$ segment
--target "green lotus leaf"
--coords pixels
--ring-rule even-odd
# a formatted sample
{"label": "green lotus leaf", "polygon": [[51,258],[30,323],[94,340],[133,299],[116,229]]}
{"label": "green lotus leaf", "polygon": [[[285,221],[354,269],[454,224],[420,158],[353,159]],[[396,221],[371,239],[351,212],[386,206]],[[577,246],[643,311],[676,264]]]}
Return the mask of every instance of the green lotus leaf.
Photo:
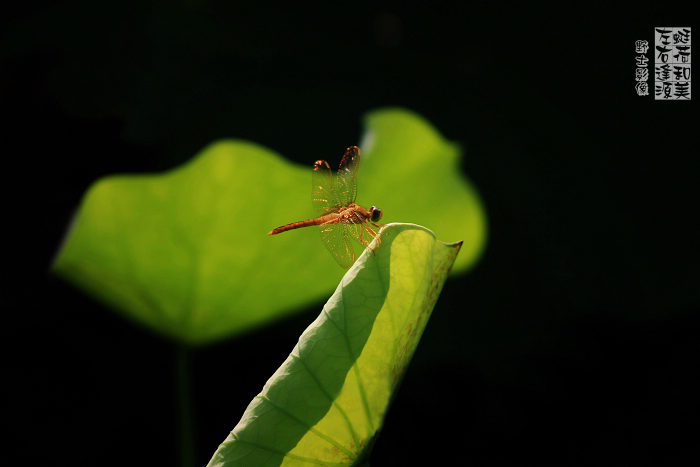
{"label": "green lotus leaf", "polygon": [[[336,168],[348,142],[338,148],[338,154],[317,154],[310,150],[307,166],[295,165],[260,145],[238,140],[225,140],[213,143],[186,164],[161,174],[108,176],[95,182],[88,190],[52,268],[56,274],[133,320],[185,344],[204,344],[248,330],[324,299],[344,273],[321,243],[318,227],[302,228],[270,237],[266,234],[277,226],[315,216],[311,206],[311,171],[315,159],[326,159]],[[459,149],[445,140],[421,117],[401,109],[384,109],[367,114],[358,182],[358,204],[368,207],[375,204],[384,210],[383,222],[412,222],[430,226],[439,237],[452,241],[464,239],[462,253],[454,269],[461,272],[477,261],[485,240],[485,214],[476,192],[458,171]]]}
{"label": "green lotus leaf", "polygon": [[262,391],[249,405],[240,421],[208,463],[210,467],[329,466],[353,466],[366,461],[393,395],[402,378],[449,272],[459,252],[461,243],[447,244],[437,241],[430,230],[411,224],[391,224],[383,230],[381,247],[374,254],[367,249],[344,277],[316,320],[305,330],[291,354],[267,382]]}

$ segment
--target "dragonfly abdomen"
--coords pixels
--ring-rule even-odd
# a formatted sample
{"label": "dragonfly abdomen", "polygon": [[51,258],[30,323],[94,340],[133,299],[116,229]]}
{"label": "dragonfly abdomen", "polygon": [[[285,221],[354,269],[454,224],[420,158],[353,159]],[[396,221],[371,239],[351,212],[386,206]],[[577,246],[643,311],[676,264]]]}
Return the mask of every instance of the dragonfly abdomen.
{"label": "dragonfly abdomen", "polygon": [[326,223],[335,219],[338,217],[338,214],[335,213],[315,218],[296,222],[279,227],[275,229],[268,233],[268,235],[272,235],[291,230],[314,225],[318,225]]}

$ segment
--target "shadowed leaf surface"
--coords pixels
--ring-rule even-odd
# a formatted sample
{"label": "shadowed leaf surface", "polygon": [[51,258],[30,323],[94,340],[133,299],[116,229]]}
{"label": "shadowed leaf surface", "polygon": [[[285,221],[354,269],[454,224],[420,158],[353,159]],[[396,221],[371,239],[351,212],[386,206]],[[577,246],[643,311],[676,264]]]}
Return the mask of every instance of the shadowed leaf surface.
{"label": "shadowed leaf surface", "polygon": [[[309,148],[309,166],[295,165],[260,145],[238,140],[223,140],[210,145],[188,163],[162,174],[118,175],[102,178],[89,188],[53,267],[55,273],[137,322],[186,344],[204,344],[236,334],[287,314],[327,296],[344,272],[321,244],[318,227],[303,228],[271,237],[266,232],[283,224],[311,218],[311,169],[315,159],[327,159],[335,169],[347,145],[338,147],[338,154],[316,154]],[[451,241],[464,239],[463,250],[453,270],[464,271],[477,260],[485,242],[485,214],[476,192],[458,171],[460,151],[455,144],[446,141],[424,119],[404,109],[383,109],[366,115],[357,204],[382,207],[385,222],[411,222],[431,226],[438,237]]]}
{"label": "shadowed leaf surface", "polygon": [[382,246],[373,254],[367,250],[344,277],[316,320],[307,328],[289,357],[267,382],[262,392],[251,402],[240,421],[212,458],[210,466],[271,466],[355,465],[367,458],[376,434],[380,430],[388,405],[404,374],[451,267],[456,259],[461,243],[447,244],[437,241],[430,230],[411,224],[392,224],[383,229]]}

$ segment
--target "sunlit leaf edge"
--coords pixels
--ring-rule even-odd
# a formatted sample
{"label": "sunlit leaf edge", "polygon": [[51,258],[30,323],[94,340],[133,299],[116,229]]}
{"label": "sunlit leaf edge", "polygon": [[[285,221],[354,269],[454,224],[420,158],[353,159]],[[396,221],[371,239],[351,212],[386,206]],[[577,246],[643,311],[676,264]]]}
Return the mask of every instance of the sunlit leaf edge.
{"label": "sunlit leaf edge", "polygon": [[366,459],[393,395],[401,380],[461,244],[447,244],[437,241],[430,230],[411,224],[391,224],[383,230],[382,244],[375,253],[367,250],[347,273],[319,316],[302,335],[293,352],[267,382],[262,392],[250,404],[239,423],[212,458],[210,466],[228,466],[326,465],[356,465]]}

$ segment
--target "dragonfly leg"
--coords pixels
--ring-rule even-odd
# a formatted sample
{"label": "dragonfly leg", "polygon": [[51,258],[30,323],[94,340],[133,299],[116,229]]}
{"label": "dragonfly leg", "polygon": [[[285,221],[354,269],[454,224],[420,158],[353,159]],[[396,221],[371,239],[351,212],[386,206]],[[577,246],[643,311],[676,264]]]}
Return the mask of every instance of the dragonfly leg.
{"label": "dragonfly leg", "polygon": [[[375,231],[373,231],[375,235],[380,236],[378,235],[387,234],[384,232],[379,232],[380,229],[386,226],[386,224],[378,224],[371,222],[370,223],[377,229],[376,233]],[[381,242],[381,238],[380,240],[380,244]]]}
{"label": "dragonfly leg", "polygon": [[[377,238],[379,244],[380,244],[377,248],[373,248],[369,247],[369,244],[367,244],[367,248],[374,253],[381,245],[382,241],[381,240],[380,233],[371,228],[370,226],[366,224],[365,226],[373,238]],[[376,226],[377,228],[377,224],[371,223]]]}
{"label": "dragonfly leg", "polygon": [[[365,230],[366,229],[362,227],[360,229],[360,233],[359,240],[361,244],[368,248],[369,248],[370,241],[366,240],[363,235]],[[369,229],[369,225],[368,227],[365,223],[365,227]]]}

